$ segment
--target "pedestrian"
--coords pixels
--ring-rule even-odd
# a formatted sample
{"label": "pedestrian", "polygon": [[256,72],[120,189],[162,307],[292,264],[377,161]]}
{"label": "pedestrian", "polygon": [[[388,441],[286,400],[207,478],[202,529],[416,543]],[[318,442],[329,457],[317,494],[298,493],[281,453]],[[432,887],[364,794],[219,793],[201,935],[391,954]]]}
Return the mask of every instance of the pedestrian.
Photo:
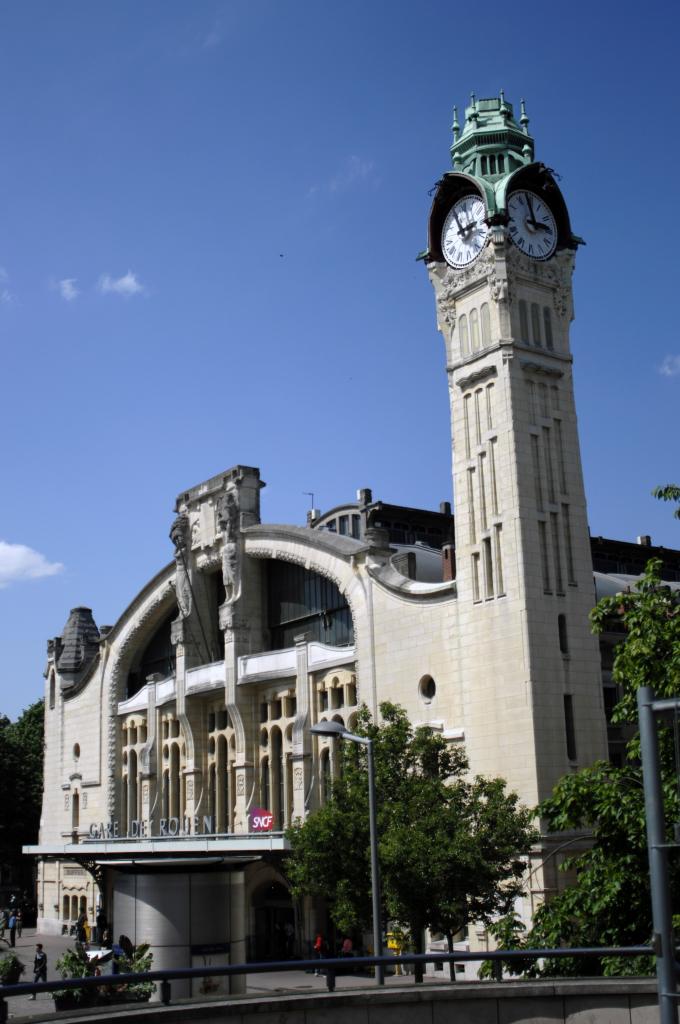
{"label": "pedestrian", "polygon": [[23,918],[23,913],[22,908],[19,908],[16,913],[16,919],[17,936],[20,940],[22,936]]}
{"label": "pedestrian", "polygon": [[9,931],[10,937],[10,946],[15,948],[16,940],[16,935],[17,921],[15,912],[12,910],[9,917],[8,924]]}
{"label": "pedestrian", "polygon": [[97,911],[95,921],[96,919],[97,939],[100,945],[104,945],[105,934],[107,927],[107,920],[103,908],[100,906]]}
{"label": "pedestrian", "polygon": [[[34,984],[41,982],[47,981],[47,957],[43,950],[43,944],[37,943],[33,966],[34,976]],[[36,995],[34,992],[29,998],[33,1000],[36,1000]]]}
{"label": "pedestrian", "polygon": [[5,940],[5,931],[7,927],[7,919],[8,921],[7,911],[3,909],[0,912],[0,939]]}
{"label": "pedestrian", "polygon": [[[318,932],[315,938],[313,946],[315,959],[323,959],[325,955],[327,947],[326,942],[321,932]],[[317,969],[313,972],[317,976],[322,974],[321,970]]]}
{"label": "pedestrian", "polygon": [[347,935],[342,942],[341,953],[341,957],[351,957],[353,954],[353,946],[352,939]]}

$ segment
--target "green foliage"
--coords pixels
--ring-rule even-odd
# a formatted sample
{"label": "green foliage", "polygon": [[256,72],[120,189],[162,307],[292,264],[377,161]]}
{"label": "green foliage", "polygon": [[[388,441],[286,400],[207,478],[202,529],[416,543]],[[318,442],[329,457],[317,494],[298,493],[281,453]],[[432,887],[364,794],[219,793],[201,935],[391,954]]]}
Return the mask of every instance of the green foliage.
{"label": "green foliage", "polygon": [[25,966],[14,953],[9,953],[0,958],[0,985],[6,985],[17,984],[25,970]]}
{"label": "green foliage", "polygon": [[[428,728],[413,729],[403,708],[385,702],[380,708],[383,725],[376,727],[363,707],[355,733],[372,737],[374,745],[383,917],[407,924],[416,945],[425,926],[445,933],[451,944],[453,935],[471,920],[487,921],[508,911],[519,889],[524,866],[520,858],[537,838],[531,826],[532,817],[500,779],[468,779],[465,754]],[[371,920],[371,894],[366,751],[354,743],[341,744],[342,774],[334,783],[330,800],[306,821],[288,830],[291,852],[286,864],[293,895],[323,897],[339,930],[347,931],[357,927],[368,930]]]}
{"label": "green foliage", "polygon": [[680,519],[680,487],[672,484],[659,486],[654,489],[652,493],[654,497],[664,501],[672,501],[679,505],[673,513],[675,517]]}
{"label": "green foliage", "polygon": [[[539,810],[552,832],[590,831],[592,835],[592,846],[567,858],[561,867],[576,874],[575,882],[536,911],[533,926],[523,942],[517,942],[518,934],[504,933],[502,924],[498,931],[500,948],[555,948],[561,946],[599,946],[649,944],[652,930],[642,775],[639,763],[639,740],[635,735],[627,745],[627,761],[621,769],[603,761],[561,779]],[[590,614],[594,632],[599,633],[616,624],[622,625],[626,637],[616,649],[612,676],[624,689],[613,717],[619,723],[637,722],[636,690],[641,686],[651,686],[660,699],[680,694],[680,592],[671,590],[660,578],[662,562],[652,559],[634,591],[603,599]],[[635,958],[603,958],[601,962],[583,958],[550,960],[525,972],[546,975],[602,974],[606,975],[649,974],[654,970],[651,957]],[[672,841],[672,822],[680,820],[680,806],[673,743],[669,730],[660,729],[660,749],[668,842]],[[671,856],[670,867],[674,914],[680,912],[680,861]],[[508,963],[507,970],[522,973],[522,965]]]}
{"label": "green foliage", "polygon": [[[148,943],[143,943],[134,948],[131,956],[122,955],[115,958],[118,974],[140,974],[149,972],[152,968],[153,955]],[[119,987],[136,999],[140,1000],[149,998],[156,988],[155,984],[150,981],[141,981],[136,983],[132,983]]]}
{"label": "green foliage", "polygon": [[[95,991],[91,988],[62,989],[55,992],[55,997],[61,999],[70,999],[77,1003],[94,1001],[109,1002],[113,999],[117,1001],[139,1001],[148,999],[156,987],[152,981],[141,981],[136,983],[115,984],[102,987]],[[55,967],[63,979],[94,977],[98,967],[97,963],[90,960],[79,943],[72,949],[67,950],[56,962]],[[134,948],[131,956],[121,955],[114,957],[117,974],[141,974],[151,970],[153,955],[150,951],[149,944],[145,943]],[[102,968],[106,973],[111,969],[111,965],[107,964]]]}
{"label": "green foliage", "polygon": [[5,716],[0,716],[0,761],[3,769],[0,775],[0,862],[7,864],[21,864],[22,859],[21,850],[22,845],[37,842],[42,802],[44,707],[41,699],[25,710],[16,722],[12,722]]}

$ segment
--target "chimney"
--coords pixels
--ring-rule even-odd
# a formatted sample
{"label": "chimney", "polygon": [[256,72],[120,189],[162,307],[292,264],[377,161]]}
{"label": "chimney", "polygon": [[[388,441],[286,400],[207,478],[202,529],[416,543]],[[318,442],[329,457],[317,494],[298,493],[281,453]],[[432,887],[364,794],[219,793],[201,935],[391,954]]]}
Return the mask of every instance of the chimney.
{"label": "chimney", "polygon": [[442,577],[443,581],[454,581],[456,577],[455,545],[450,542],[442,545]]}
{"label": "chimney", "polygon": [[643,546],[648,547],[652,547],[652,540],[650,535],[641,535],[637,537],[637,544]]}
{"label": "chimney", "polygon": [[356,496],[357,500],[361,506],[366,506],[372,502],[372,490],[369,488],[364,488],[357,490]]}

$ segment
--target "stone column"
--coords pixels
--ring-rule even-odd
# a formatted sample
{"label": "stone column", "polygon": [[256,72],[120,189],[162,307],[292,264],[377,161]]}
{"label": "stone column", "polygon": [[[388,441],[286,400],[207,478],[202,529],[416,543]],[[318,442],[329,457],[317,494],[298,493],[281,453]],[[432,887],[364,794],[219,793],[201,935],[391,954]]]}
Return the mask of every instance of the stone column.
{"label": "stone column", "polygon": [[311,784],[313,771],[311,752],[311,735],[309,730],[311,722],[311,684],[308,666],[308,633],[302,633],[294,638],[296,647],[296,715],[293,727],[292,775],[293,779],[293,819],[304,819],[306,811],[305,796]]}
{"label": "stone column", "polygon": [[[229,874],[230,884],[230,960],[231,964],[240,963],[245,963],[247,958],[248,910],[246,902],[246,895],[245,874],[243,870],[234,870]],[[240,975],[231,977],[231,994],[246,994],[246,975]]]}

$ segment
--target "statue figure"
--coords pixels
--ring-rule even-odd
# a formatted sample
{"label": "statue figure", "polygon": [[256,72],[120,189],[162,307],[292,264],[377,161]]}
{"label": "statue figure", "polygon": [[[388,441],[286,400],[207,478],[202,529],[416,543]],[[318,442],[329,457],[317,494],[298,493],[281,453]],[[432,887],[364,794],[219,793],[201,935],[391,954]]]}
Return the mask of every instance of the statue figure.
{"label": "statue figure", "polygon": [[175,588],[180,618],[186,618],[191,614],[192,606],[192,597],[191,588],[186,561],[186,554],[188,546],[189,520],[186,513],[180,513],[173,522],[169,536],[175,548],[176,574]]}
{"label": "statue figure", "polygon": [[240,595],[240,515],[235,488],[229,486],[219,501],[217,509],[217,518],[223,537],[222,562],[223,580],[226,593],[226,604],[233,604]]}

